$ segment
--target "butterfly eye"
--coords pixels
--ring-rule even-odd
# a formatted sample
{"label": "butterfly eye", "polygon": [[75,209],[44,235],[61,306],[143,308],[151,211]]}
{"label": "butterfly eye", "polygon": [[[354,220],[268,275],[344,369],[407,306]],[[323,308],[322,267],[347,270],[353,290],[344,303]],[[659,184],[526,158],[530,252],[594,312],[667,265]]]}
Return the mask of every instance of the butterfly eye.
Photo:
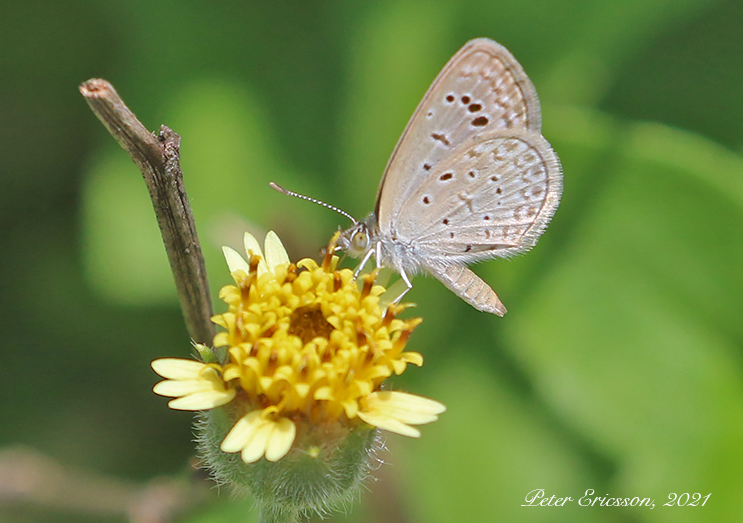
{"label": "butterfly eye", "polygon": [[352,240],[352,246],[354,250],[362,252],[366,251],[368,246],[369,240],[368,234],[364,231],[358,231],[353,234]]}

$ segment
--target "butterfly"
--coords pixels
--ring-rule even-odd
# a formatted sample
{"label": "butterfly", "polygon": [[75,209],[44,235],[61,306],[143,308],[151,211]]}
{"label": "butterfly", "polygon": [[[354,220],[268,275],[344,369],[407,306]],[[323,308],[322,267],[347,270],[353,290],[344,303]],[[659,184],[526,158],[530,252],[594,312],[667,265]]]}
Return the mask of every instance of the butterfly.
{"label": "butterfly", "polygon": [[[479,310],[503,316],[507,310],[493,289],[466,265],[497,257],[507,257],[527,251],[534,246],[554,215],[562,194],[562,169],[556,153],[541,133],[541,112],[536,90],[521,66],[506,48],[490,39],[480,38],[469,41],[451,58],[433,82],[409,121],[390,158],[379,185],[374,211],[361,222],[333,206],[305,197],[345,214],[355,224],[341,232],[336,247],[361,260],[360,269],[374,256],[377,266],[388,267],[399,273],[407,288],[397,299],[412,288],[411,277],[421,272],[432,275],[462,299]],[[301,197],[273,185],[277,190]]]}

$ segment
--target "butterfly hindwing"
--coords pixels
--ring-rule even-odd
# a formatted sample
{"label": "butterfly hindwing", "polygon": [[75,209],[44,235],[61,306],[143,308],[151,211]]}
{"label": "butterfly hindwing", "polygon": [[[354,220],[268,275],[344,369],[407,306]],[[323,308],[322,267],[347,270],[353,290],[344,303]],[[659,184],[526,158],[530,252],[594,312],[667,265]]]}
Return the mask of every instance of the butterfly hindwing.
{"label": "butterfly hindwing", "polygon": [[423,257],[442,258],[466,263],[498,256],[507,256],[528,250],[533,246],[555,212],[562,190],[562,179],[559,161],[548,142],[538,133],[522,130],[496,130],[473,139],[459,148],[413,190],[403,204],[395,224],[396,236],[400,241],[414,245]]}

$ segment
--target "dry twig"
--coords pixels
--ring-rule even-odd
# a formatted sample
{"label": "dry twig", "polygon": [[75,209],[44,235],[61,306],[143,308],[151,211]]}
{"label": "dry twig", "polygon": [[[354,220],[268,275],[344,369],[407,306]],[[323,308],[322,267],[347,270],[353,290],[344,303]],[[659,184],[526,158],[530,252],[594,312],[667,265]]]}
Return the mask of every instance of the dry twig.
{"label": "dry twig", "polygon": [[179,160],[180,136],[162,124],[159,134],[150,133],[125,104],[111,84],[104,79],[91,79],[82,84],[79,89],[94,113],[137,165],[141,171],[149,191],[178,291],[181,306],[189,334],[194,341],[211,345],[214,334],[213,325],[210,320],[213,313],[205,266],[188,198],[184,186]]}

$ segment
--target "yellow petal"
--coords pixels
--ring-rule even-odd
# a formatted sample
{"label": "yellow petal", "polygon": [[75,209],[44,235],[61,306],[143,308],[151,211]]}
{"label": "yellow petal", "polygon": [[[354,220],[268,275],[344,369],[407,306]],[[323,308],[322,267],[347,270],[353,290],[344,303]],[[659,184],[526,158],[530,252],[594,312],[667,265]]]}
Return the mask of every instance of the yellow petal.
{"label": "yellow petal", "polygon": [[438,415],[445,411],[446,407],[442,404],[433,400],[410,394],[391,391],[383,391],[369,394],[362,402],[362,409],[357,416],[367,423],[377,427],[411,437],[420,437],[420,432],[408,425],[429,423],[438,419]]}
{"label": "yellow petal", "polygon": [[306,398],[310,390],[310,384],[306,383],[295,383],[294,388],[297,394],[300,398]]}
{"label": "yellow petal", "polygon": [[179,397],[199,392],[203,392],[209,390],[214,390],[214,388],[207,380],[167,380],[157,383],[153,388],[153,392],[159,395],[167,397]]}
{"label": "yellow petal", "polygon": [[366,379],[373,380],[379,378],[384,378],[389,377],[392,373],[388,366],[384,365],[374,365],[368,372],[366,375]]}
{"label": "yellow petal", "polygon": [[329,386],[324,386],[317,389],[314,394],[314,399],[319,400],[331,400],[335,398]]}
{"label": "yellow petal", "polygon": [[354,380],[352,384],[348,386],[350,390],[355,396],[355,397],[366,396],[371,393],[372,393],[373,387],[370,381],[364,380]]}
{"label": "yellow petal", "polygon": [[261,419],[261,425],[257,427],[253,435],[243,449],[241,455],[242,460],[246,463],[252,463],[260,459],[265,453],[269,441],[275,429],[275,424],[274,422]]}
{"label": "yellow petal", "polygon": [[178,380],[191,379],[195,379],[199,377],[199,373],[207,366],[203,363],[187,359],[167,358],[161,358],[151,362],[151,366],[155,372],[164,378]]}
{"label": "yellow petal", "polygon": [[245,251],[249,258],[253,255],[261,256],[261,260],[258,265],[257,272],[258,277],[267,272],[267,268],[265,260],[261,251],[260,246],[258,242],[254,236],[247,232],[246,232],[244,236],[244,243]]}
{"label": "yellow petal", "polygon": [[358,417],[367,423],[382,429],[397,433],[405,436],[417,438],[420,437],[420,431],[397,420],[381,414],[377,412],[359,412]]}
{"label": "yellow petal", "polygon": [[399,357],[408,363],[421,367],[423,364],[423,357],[420,353],[414,352],[405,352]]}
{"label": "yellow petal", "polygon": [[269,271],[274,272],[277,265],[289,264],[290,260],[285,249],[279,238],[274,231],[269,231],[266,236],[264,245],[265,251],[265,258]]}
{"label": "yellow petal", "polygon": [[218,315],[215,315],[211,317],[211,321],[216,324],[224,328],[228,328],[228,324],[227,320],[222,313]]}
{"label": "yellow petal", "polygon": [[290,449],[295,438],[296,432],[296,426],[292,421],[286,418],[282,418],[276,422],[276,426],[267,445],[265,453],[266,459],[273,462],[277,461],[286,455]]}
{"label": "yellow petal", "polygon": [[406,362],[399,360],[393,360],[391,363],[394,371],[396,375],[401,375],[406,370],[407,364]]}
{"label": "yellow petal", "polygon": [[271,387],[274,382],[274,380],[272,376],[260,376],[258,382],[262,391],[267,392]]}
{"label": "yellow petal", "polygon": [[363,411],[378,411],[405,423],[416,424],[428,423],[438,419],[438,414],[445,412],[446,407],[437,401],[411,394],[393,391],[381,391],[368,395],[364,400],[365,407]]}
{"label": "yellow petal", "polygon": [[355,399],[351,399],[342,402],[342,405],[348,418],[351,419],[357,416],[358,412],[358,403]]}
{"label": "yellow petal", "polygon": [[223,392],[219,391],[206,391],[188,395],[177,399],[171,400],[167,405],[174,410],[186,410],[191,411],[206,410],[229,403],[235,397],[236,391],[231,389]]}
{"label": "yellow petal", "polygon": [[298,268],[304,268],[311,272],[318,268],[319,267],[316,261],[312,259],[306,258],[301,260],[296,264]]}
{"label": "yellow petal", "polygon": [[240,369],[237,365],[228,365],[225,369],[223,373],[223,379],[226,383],[234,379],[239,378],[243,375]]}
{"label": "yellow petal", "polygon": [[243,271],[247,275],[250,269],[248,262],[235,250],[227,246],[223,246],[222,249],[225,259],[228,265],[229,271],[231,274],[239,270]]}
{"label": "yellow petal", "polygon": [[257,410],[249,413],[242,417],[232,428],[223,441],[220,447],[223,452],[231,453],[241,451],[249,441],[256,429],[262,421],[260,417],[261,410]]}
{"label": "yellow petal", "polygon": [[[220,332],[215,335],[213,342],[216,347],[221,347],[229,345],[230,340],[229,333],[225,332]],[[214,323],[220,324],[215,321]]]}

